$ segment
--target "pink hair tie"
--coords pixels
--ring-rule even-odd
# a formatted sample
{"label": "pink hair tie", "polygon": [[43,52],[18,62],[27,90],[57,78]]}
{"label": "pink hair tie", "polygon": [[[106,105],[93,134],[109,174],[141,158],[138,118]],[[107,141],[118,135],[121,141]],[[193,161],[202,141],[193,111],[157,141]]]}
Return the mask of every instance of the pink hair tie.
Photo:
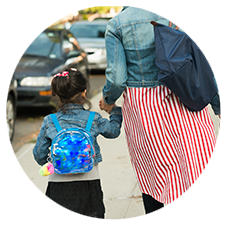
{"label": "pink hair tie", "polygon": [[65,77],[69,78],[68,74],[70,73],[66,71],[63,71],[61,75],[61,73],[56,73],[58,74],[54,75],[54,79],[56,77]]}

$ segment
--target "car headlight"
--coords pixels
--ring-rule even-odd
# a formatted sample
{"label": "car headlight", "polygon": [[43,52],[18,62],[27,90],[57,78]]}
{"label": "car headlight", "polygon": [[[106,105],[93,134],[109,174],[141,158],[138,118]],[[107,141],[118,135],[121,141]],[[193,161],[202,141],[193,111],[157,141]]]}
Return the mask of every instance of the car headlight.
{"label": "car headlight", "polygon": [[23,79],[22,80],[20,84],[22,86],[37,86],[35,87],[49,86],[51,85],[51,81],[53,77],[52,76],[50,77],[26,77]]}

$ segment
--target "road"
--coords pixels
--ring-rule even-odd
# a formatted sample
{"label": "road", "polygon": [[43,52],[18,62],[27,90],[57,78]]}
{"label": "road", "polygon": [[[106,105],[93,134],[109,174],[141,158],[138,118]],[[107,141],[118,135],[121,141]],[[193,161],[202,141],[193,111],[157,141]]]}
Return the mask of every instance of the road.
{"label": "road", "polygon": [[[43,117],[49,114],[54,110],[50,108],[19,108],[17,114],[15,125],[15,132],[14,137],[12,142],[12,146],[14,151],[15,152],[26,143],[31,142],[35,142],[41,126],[43,119]],[[100,71],[95,74],[90,75],[90,91],[89,98],[90,98],[96,94],[101,91],[102,88],[105,83],[105,79],[104,72]]]}

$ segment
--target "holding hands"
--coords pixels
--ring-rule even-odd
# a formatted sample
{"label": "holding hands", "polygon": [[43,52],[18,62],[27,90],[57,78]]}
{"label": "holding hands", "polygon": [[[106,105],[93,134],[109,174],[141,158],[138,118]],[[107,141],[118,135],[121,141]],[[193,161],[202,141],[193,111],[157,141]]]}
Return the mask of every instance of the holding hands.
{"label": "holding hands", "polygon": [[101,110],[104,110],[108,113],[110,113],[115,105],[115,103],[111,105],[105,103],[103,99],[103,97],[102,97],[99,102],[99,106]]}

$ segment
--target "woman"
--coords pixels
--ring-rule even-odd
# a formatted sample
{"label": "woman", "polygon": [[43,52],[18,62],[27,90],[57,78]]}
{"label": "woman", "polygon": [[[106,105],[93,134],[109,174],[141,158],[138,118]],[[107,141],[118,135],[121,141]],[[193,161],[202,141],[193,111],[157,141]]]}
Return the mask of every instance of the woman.
{"label": "woman", "polygon": [[[155,64],[155,51],[154,34],[153,27],[149,24],[152,20],[165,25],[169,25],[169,21],[151,12],[136,8],[130,7],[124,7],[121,13],[108,22],[106,34],[107,64],[106,76],[107,80],[103,90],[103,97],[100,101],[99,105],[102,110],[110,111],[116,100],[120,97],[122,93],[124,98],[122,110],[125,124],[125,129],[130,157],[137,179],[138,183],[143,195],[143,199],[146,213],[151,212],[163,207],[163,203],[170,203],[176,199],[192,185],[199,176],[210,158],[215,146],[215,138],[214,127],[207,107],[199,112],[191,112],[184,106],[177,96],[159,82],[157,78],[159,71]],[[215,114],[220,115],[220,107],[219,96],[216,94],[211,104]],[[171,26],[175,29],[175,24]]]}

